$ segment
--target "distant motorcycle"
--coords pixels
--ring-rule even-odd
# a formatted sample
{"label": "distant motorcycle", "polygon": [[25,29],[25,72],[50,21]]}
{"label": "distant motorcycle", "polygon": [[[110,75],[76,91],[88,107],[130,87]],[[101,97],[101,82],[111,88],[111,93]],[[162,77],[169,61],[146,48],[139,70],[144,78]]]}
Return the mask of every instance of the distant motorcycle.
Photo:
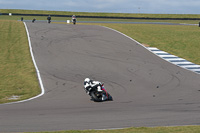
{"label": "distant motorcycle", "polygon": [[72,18],[72,22],[75,26],[76,22],[76,18]]}
{"label": "distant motorcycle", "polygon": [[101,90],[103,91],[98,91],[98,89],[96,88],[92,88],[90,91],[91,100],[95,101],[96,102],[111,101],[113,100],[112,96],[107,92],[104,86],[104,84],[101,84]]}
{"label": "distant motorcycle", "polygon": [[51,23],[51,18],[50,14],[47,18],[47,22],[50,23]]}
{"label": "distant motorcycle", "polygon": [[51,20],[48,20],[48,23],[51,23]]}

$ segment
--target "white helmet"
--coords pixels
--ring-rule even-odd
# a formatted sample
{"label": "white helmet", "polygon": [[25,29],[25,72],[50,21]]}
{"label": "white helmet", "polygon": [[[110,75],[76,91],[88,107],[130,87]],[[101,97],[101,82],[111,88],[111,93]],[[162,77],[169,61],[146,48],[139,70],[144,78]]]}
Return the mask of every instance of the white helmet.
{"label": "white helmet", "polygon": [[89,84],[90,80],[89,78],[85,78],[84,82],[88,82]]}

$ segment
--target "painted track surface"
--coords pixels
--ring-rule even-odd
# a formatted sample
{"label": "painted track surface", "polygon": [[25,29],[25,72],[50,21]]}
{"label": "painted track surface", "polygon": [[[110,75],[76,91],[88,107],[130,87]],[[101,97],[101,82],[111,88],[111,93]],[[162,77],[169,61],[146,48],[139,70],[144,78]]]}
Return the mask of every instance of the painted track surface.
{"label": "painted track surface", "polygon": [[[120,34],[109,29],[97,26],[70,25],[66,25],[39,23],[27,23],[30,34],[33,50],[38,67],[40,71],[46,93],[41,97],[34,100],[22,103],[7,105],[0,105],[0,132],[33,131],[45,131],[83,129],[93,129],[120,128],[134,126],[160,126],[183,125],[200,125],[200,96],[200,76],[192,72],[176,66],[168,62],[163,60],[147,50],[132,40]],[[90,77],[104,82],[107,89],[113,97],[114,101],[99,103],[92,102],[83,90],[83,81],[85,77]]]}

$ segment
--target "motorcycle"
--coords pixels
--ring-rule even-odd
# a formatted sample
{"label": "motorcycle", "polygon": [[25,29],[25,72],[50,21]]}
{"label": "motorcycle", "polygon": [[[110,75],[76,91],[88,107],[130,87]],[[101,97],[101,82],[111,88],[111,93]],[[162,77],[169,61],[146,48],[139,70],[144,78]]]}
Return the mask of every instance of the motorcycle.
{"label": "motorcycle", "polygon": [[75,26],[76,22],[76,18],[72,18],[72,22]]}
{"label": "motorcycle", "polygon": [[51,23],[51,20],[48,20],[48,23]]}
{"label": "motorcycle", "polygon": [[50,23],[51,23],[51,17],[49,15],[47,18],[47,22]]}
{"label": "motorcycle", "polygon": [[103,91],[98,91],[97,86],[96,88],[92,88],[90,91],[91,100],[95,101],[96,102],[111,101],[113,101],[113,99],[111,95],[107,92],[104,86],[104,84],[99,85],[101,86],[101,90]]}

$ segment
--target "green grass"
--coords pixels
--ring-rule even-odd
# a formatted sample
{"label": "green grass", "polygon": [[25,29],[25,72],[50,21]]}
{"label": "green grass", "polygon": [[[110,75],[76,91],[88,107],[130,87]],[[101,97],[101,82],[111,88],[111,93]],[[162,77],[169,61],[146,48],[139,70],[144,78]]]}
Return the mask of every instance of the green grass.
{"label": "green grass", "polygon": [[[122,129],[114,130],[86,130],[80,131],[76,130],[70,131],[61,131],[45,132],[36,132],[39,133],[199,133],[200,131],[200,126],[179,126],[175,127],[147,127],[131,128]],[[37,133],[35,132],[28,132],[31,133]]]}
{"label": "green grass", "polygon": [[0,20],[0,63],[1,61],[0,68],[0,103],[10,102],[16,100],[10,100],[8,99],[12,96],[19,96],[20,100],[26,99],[37,95],[40,91],[40,90],[37,78],[36,79],[35,69],[32,62],[30,55],[28,43],[26,33],[24,26],[22,22],[6,20]]}

